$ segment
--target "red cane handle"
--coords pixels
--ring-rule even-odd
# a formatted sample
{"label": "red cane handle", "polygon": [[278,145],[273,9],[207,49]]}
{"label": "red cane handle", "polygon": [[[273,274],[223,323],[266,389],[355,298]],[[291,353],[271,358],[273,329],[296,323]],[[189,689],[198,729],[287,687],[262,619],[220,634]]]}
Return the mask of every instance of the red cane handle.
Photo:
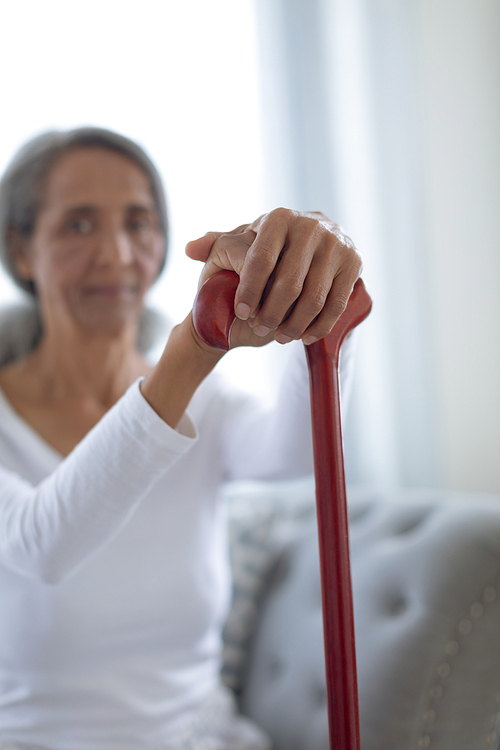
{"label": "red cane handle", "polygon": [[209,278],[200,288],[195,299],[193,307],[193,319],[195,330],[203,341],[210,346],[225,351],[229,350],[230,331],[236,317],[234,310],[234,299],[239,281],[239,277],[235,272],[226,270],[218,273]]}
{"label": "red cane handle", "polygon": [[[193,308],[193,317],[195,329],[202,340],[211,346],[225,351],[229,350],[230,331],[236,317],[234,310],[234,299],[239,280],[238,275],[232,271],[226,270],[218,273],[208,279],[198,291]],[[338,356],[341,345],[348,333],[367,317],[371,308],[371,300],[360,278],[354,287],[345,310],[328,336],[308,347],[308,351],[318,351],[319,356]]]}
{"label": "red cane handle", "polygon": [[[338,366],[340,348],[347,335],[369,315],[372,303],[361,279],[357,280],[346,307],[329,335],[306,348],[310,377],[316,492],[324,630],[328,715],[331,750],[360,750],[358,706],[352,590],[350,570],[347,511],[342,440]],[[225,350],[229,348],[230,329],[234,320],[234,297],[238,283],[238,275],[229,271],[223,271],[210,278],[199,290],[193,309],[194,325],[201,338],[209,345]]]}

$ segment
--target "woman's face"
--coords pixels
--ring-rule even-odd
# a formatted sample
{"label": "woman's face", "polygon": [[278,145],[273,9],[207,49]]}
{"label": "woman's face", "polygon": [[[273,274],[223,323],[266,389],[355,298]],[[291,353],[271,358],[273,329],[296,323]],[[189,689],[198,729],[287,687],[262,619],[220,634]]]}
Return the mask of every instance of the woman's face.
{"label": "woman's face", "polygon": [[62,321],[65,316],[84,328],[117,330],[130,323],[135,324],[141,311],[144,295],[156,278],[164,255],[164,241],[148,179],[136,164],[122,155],[100,148],[75,148],[62,156],[52,168],[47,178],[33,236],[17,257],[18,268],[25,277],[34,281],[44,318]]}

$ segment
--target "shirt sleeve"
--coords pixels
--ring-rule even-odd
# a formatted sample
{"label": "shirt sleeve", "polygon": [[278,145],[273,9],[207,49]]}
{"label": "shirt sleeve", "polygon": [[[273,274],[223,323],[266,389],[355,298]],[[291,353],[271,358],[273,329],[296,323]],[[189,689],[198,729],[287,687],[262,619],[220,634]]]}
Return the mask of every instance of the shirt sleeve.
{"label": "shirt sleeve", "polygon": [[197,440],[196,431],[188,416],[184,416],[176,431],[170,428],[156,413],[141,394],[138,380],[64,460],[54,472],[35,487],[0,465],[0,562],[19,573],[53,584],[65,578],[91,555],[113,538],[130,517],[148,491],[160,478]]}
{"label": "shirt sleeve", "polygon": [[[229,413],[223,436],[223,449],[227,480],[251,479],[270,480],[290,479],[313,473],[313,458],[309,374],[304,348],[300,341],[295,343],[283,378],[276,405],[271,409],[263,411],[257,402],[247,399],[239,401]],[[352,332],[342,346],[339,371],[342,413],[346,411],[352,378],[356,332]]]}

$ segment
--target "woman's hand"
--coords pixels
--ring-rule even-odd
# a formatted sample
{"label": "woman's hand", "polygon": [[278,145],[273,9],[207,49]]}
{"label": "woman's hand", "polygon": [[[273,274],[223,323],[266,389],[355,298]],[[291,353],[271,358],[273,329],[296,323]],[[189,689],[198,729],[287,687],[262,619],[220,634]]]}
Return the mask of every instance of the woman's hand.
{"label": "woman's hand", "polygon": [[273,339],[283,344],[295,339],[302,339],[305,344],[310,344],[328,334],[345,308],[353,287],[361,272],[362,261],[352,242],[342,231],[339,226],[320,213],[301,213],[279,207],[252,223],[241,226],[228,233],[211,232],[199,239],[187,244],[186,253],[193,259],[205,261],[200,284],[222,269],[234,270],[241,277],[235,299],[235,312],[240,321],[235,321],[231,335],[231,346],[250,345],[262,345]]}
{"label": "woman's hand", "polygon": [[[231,347],[246,345],[260,346],[274,339],[281,343],[300,338],[307,344],[327,335],[344,309],[361,269],[361,260],[351,240],[345,236],[337,225],[319,213],[301,213],[280,208],[228,233],[210,233],[188,244],[186,251],[189,257],[205,262],[200,284],[221,270],[234,270],[241,276],[235,299],[235,311],[238,317],[231,330]],[[166,422],[175,427],[198,386],[223,356],[223,352],[207,346],[197,337],[190,313],[183,322],[174,328],[161,359],[141,384],[143,395]]]}

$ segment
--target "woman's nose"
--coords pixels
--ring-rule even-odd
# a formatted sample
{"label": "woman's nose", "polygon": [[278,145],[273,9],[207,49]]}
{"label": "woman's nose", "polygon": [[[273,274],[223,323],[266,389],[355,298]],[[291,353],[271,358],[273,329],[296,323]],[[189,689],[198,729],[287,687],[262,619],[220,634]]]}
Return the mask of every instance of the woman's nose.
{"label": "woman's nose", "polygon": [[102,235],[99,245],[99,258],[101,263],[113,265],[129,265],[133,262],[134,256],[131,240],[126,232],[122,230],[111,230]]}

